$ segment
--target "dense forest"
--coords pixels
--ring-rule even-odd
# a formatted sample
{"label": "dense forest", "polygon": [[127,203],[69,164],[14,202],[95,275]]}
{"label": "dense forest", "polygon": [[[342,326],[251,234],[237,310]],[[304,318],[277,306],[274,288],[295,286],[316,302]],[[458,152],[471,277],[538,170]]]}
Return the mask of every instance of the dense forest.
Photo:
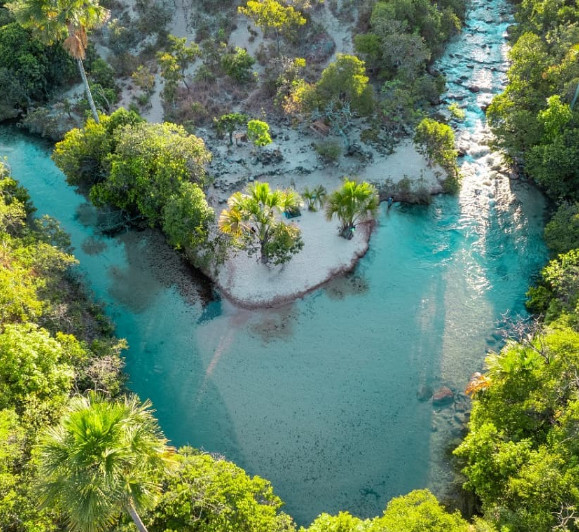
{"label": "dense forest", "polygon": [[[223,531],[297,531],[268,480],[249,476],[233,463],[191,448],[173,449],[160,430],[151,405],[131,395],[124,385],[122,354],[126,343],[114,336],[114,326],[86,292],[76,272],[68,238],[54,219],[34,217],[34,208],[5,163],[0,165],[0,528],[8,532],[74,530]],[[542,188],[556,206],[544,234],[553,257],[527,295],[533,319],[509,325],[506,347],[486,358],[484,372],[474,376],[466,391],[474,398],[468,432],[454,453],[465,479],[464,489],[475,497],[473,516],[446,510],[428,490],[418,490],[389,502],[382,516],[364,520],[344,512],[336,516],[321,514],[305,531],[538,531],[579,529],[579,109],[579,6],[562,0],[525,0],[516,6],[507,88],[486,111],[496,142],[519,172]],[[227,235],[210,234],[215,216],[204,195],[211,178],[204,169],[211,155],[193,129],[212,120],[219,135],[230,134],[250,120],[251,107],[243,115],[209,98],[195,103],[190,95],[230,90],[233,83],[242,92],[256,81],[251,69],[255,61],[246,51],[218,45],[232,29],[223,19],[216,28],[205,18],[198,29],[200,44],[188,45],[162,31],[168,14],[153,3],[139,2],[135,21],[113,20],[107,43],[118,52],[111,67],[87,43],[84,25],[48,36],[24,21],[35,4],[23,0],[0,9],[0,119],[20,118],[32,131],[62,139],[52,156],[71,184],[80,187],[96,205],[122,213],[124,224],[135,222],[161,228],[173,246],[184,251],[195,264],[206,267],[207,257],[223,254]],[[385,134],[405,134],[414,127],[429,156],[454,176],[456,168],[449,127],[424,117],[443,91],[444,79],[430,67],[447,40],[460,31],[466,4],[456,1],[393,0],[362,3],[354,42],[357,55],[339,55],[328,67],[305,69],[295,32],[311,18],[305,1],[282,4],[270,0],[242,5],[240,11],[271,36],[270,57],[278,57],[259,84],[271,110],[290,118],[319,116],[342,136],[351,115],[366,121],[365,137],[376,142]],[[166,116],[178,123],[150,124],[138,115],[151,96],[151,63],[158,60],[163,78]],[[274,236],[260,252],[283,263],[299,248],[299,236],[273,226]],[[122,91],[116,79],[129,76],[141,91],[130,110],[114,110]],[[86,68],[88,91],[80,101],[54,100]],[[156,39],[154,46],[129,54],[140,33]],[[107,18],[95,2],[91,23],[95,28]],[[184,73],[197,58],[201,62],[192,81]],[[268,133],[254,124],[256,148]],[[367,209],[374,208],[374,191],[367,187]],[[277,19],[259,11],[269,4]],[[317,147],[331,157],[331,145]]]}

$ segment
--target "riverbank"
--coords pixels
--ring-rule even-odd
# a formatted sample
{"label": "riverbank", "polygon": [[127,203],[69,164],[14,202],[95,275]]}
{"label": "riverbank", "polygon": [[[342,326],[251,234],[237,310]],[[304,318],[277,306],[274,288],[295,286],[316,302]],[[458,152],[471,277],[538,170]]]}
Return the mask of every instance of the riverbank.
{"label": "riverbank", "polygon": [[[275,149],[280,155],[280,162],[273,165],[254,165],[250,170],[243,162],[250,156],[248,147],[238,147],[235,156],[239,162],[228,165],[227,171],[218,174],[216,181],[207,197],[218,215],[230,195],[255,179],[266,181],[274,188],[286,188],[290,186],[301,193],[306,187],[324,186],[329,193],[339,187],[344,176],[367,181],[372,184],[381,192],[381,196],[407,200],[413,195],[417,198],[441,193],[444,173],[440,168],[429,166],[423,156],[418,153],[410,140],[402,141],[390,155],[371,150],[364,163],[344,157],[333,165],[321,164],[313,150],[302,149],[303,138],[297,135],[287,137],[287,144],[278,144]],[[327,221],[323,212],[312,212],[302,209],[302,215],[290,221],[300,228],[304,244],[303,249],[286,264],[278,266],[262,264],[256,256],[248,256],[243,250],[229,257],[223,266],[218,266],[216,274],[210,275],[224,296],[237,306],[250,309],[277,307],[291,302],[309,293],[335,278],[353,270],[359,260],[368,251],[373,225],[371,221],[359,225],[353,239],[347,240],[339,236],[337,220]],[[217,161],[212,164],[217,170],[228,156],[216,149]],[[308,172],[299,171],[308,167]]]}
{"label": "riverbank", "polygon": [[359,259],[365,255],[368,249],[373,223],[367,222],[359,225],[351,241],[337,236],[337,221],[328,222],[322,212],[306,212],[292,222],[301,229],[304,242],[304,249],[285,264],[280,266],[272,266],[264,264],[254,256],[250,257],[243,251],[226,261],[214,281],[224,296],[238,306],[251,309],[282,306],[313,291],[330,280],[353,270]]}

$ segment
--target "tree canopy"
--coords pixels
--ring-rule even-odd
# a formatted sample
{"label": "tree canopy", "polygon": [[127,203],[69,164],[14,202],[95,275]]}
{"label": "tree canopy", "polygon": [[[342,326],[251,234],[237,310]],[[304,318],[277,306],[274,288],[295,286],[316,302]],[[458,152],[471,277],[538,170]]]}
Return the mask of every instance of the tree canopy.
{"label": "tree canopy", "polygon": [[351,238],[355,227],[362,221],[373,219],[377,212],[379,205],[379,198],[375,187],[365,182],[358,182],[345,178],[344,183],[341,188],[331,193],[326,200],[326,216],[329,221],[335,217],[340,221],[340,235],[346,238]]}
{"label": "tree canopy", "polygon": [[232,238],[234,243],[251,254],[258,252],[263,263],[283,264],[291,259],[292,255],[300,251],[303,246],[300,229],[296,225],[284,223],[280,216],[284,211],[297,209],[301,203],[301,199],[297,193],[291,190],[271,190],[268,183],[254,182],[247,187],[246,193],[236,192],[228,200],[228,209],[223,210],[219,218],[219,229]]}

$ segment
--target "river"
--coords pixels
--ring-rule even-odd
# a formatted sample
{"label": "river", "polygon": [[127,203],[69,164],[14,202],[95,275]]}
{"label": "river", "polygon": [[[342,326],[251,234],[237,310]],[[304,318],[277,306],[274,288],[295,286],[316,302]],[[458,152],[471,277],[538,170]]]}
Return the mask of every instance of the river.
{"label": "river", "polygon": [[524,314],[524,293],[547,257],[542,238],[545,205],[541,195],[525,183],[492,177],[486,148],[478,143],[487,134],[481,107],[504,85],[505,35],[511,17],[503,0],[473,1],[464,31],[438,63],[449,79],[448,101],[459,101],[468,114],[459,134],[468,154],[463,160],[464,184],[458,197],[438,197],[429,207],[396,205],[387,212],[383,206],[369,252],[350,276],[335,281],[303,299],[276,311],[242,311],[221,300],[206,280],[192,272],[152,231],[130,232],[113,239],[94,234],[94,210],[64,182],[64,177],[49,160],[50,146],[9,127],[0,127],[0,153],[7,156],[15,178],[28,188],[39,213],[55,216],[70,234],[86,281],[117,325],[117,334],[128,339],[127,370],[131,389],[153,402],[164,431],[175,445],[190,444],[228,457],[251,473],[268,478],[298,523],[309,523],[318,513],[346,510],[363,517],[380,514],[389,498],[426,486],[438,493],[451,481],[443,450],[459,432],[464,413],[452,406],[440,410],[416,397],[420,388],[446,386],[460,393],[472,372],[481,369],[486,351],[501,347],[497,326],[505,313]]}

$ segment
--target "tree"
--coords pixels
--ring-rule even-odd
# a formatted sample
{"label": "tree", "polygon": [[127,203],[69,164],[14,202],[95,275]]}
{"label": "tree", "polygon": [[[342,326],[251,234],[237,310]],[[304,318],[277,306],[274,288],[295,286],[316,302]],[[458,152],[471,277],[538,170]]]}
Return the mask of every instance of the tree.
{"label": "tree", "polygon": [[50,45],[62,41],[64,47],[71,56],[76,60],[84,85],[86,94],[95,122],[99,123],[99,118],[85,72],[83,62],[86,54],[87,40],[87,31],[99,27],[107,21],[110,11],[99,5],[98,0],[58,0],[54,1],[46,0],[16,0],[5,5],[14,15],[16,19],[23,27],[32,29],[42,42]]}
{"label": "tree", "polygon": [[336,216],[341,224],[339,229],[341,236],[348,239],[352,238],[354,229],[358,223],[375,217],[379,206],[379,199],[378,194],[374,186],[364,182],[359,183],[346,177],[343,186],[339,189],[330,194],[326,202],[326,216],[329,221]]}
{"label": "tree", "polygon": [[499,529],[545,531],[570,529],[559,526],[567,516],[566,511],[579,505],[579,497],[576,488],[579,477],[576,465],[579,449],[576,436],[579,408],[577,393],[579,389],[579,334],[560,323],[552,329],[540,330],[532,337],[527,336],[517,341],[510,340],[499,354],[491,353],[486,360],[488,386],[476,393],[470,423],[470,432],[455,452],[463,460],[468,489],[474,490],[481,500],[485,514],[494,521]]}
{"label": "tree", "polygon": [[266,264],[271,261],[275,264],[281,264],[290,260],[292,255],[298,252],[303,246],[299,228],[293,225],[287,225],[276,217],[286,210],[291,210],[297,208],[301,202],[299,195],[291,190],[271,190],[268,183],[255,182],[249,185],[246,194],[239,192],[234,193],[228,200],[229,208],[222,211],[218,222],[219,228],[223,233],[230,235],[235,243],[250,253],[259,251],[262,263]]}
{"label": "tree", "polygon": [[576,248],[579,248],[579,202],[573,203],[562,203],[556,212],[546,226],[544,235],[546,244],[554,255],[566,253]]}
{"label": "tree", "polygon": [[255,60],[244,48],[236,47],[235,48],[223,54],[221,57],[220,63],[221,67],[226,74],[235,80],[241,83],[248,82],[255,79],[254,74],[251,68],[255,62]]}
{"label": "tree", "polygon": [[33,398],[42,402],[49,402],[53,409],[63,404],[67,398],[72,383],[73,371],[67,361],[66,347],[56,339],[51,337],[49,333],[33,324],[7,324],[0,336],[0,408],[16,407],[17,411],[21,414],[29,400]]}
{"label": "tree", "polygon": [[327,193],[326,189],[323,185],[319,185],[311,189],[308,187],[305,188],[302,195],[306,202],[309,210],[315,212],[319,208],[323,207]]}
{"label": "tree", "polygon": [[445,124],[441,123],[429,118],[424,118],[415,129],[414,142],[417,146],[419,152],[426,156],[430,164],[434,163],[438,164],[448,172],[449,177],[455,177],[458,173],[456,161],[457,157],[457,151],[454,145],[454,134],[451,127]]}
{"label": "tree", "polygon": [[182,126],[167,123],[157,124],[143,122],[119,128],[115,137],[117,142],[114,152],[106,159],[111,168],[107,179],[93,186],[90,192],[91,200],[98,205],[109,204],[130,212],[143,215],[152,227],[161,222],[163,209],[170,196],[178,191],[182,183],[187,181],[194,182],[201,186],[206,184],[205,164],[211,159],[202,139],[189,134]]}
{"label": "tree", "polygon": [[214,219],[214,211],[208,204],[202,189],[196,183],[183,182],[180,187],[174,194],[170,195],[163,209],[163,216],[162,227],[170,243],[178,249],[183,248],[191,249],[206,242],[209,231],[209,225]]}
{"label": "tree", "polygon": [[171,45],[169,52],[159,52],[157,55],[161,69],[161,73],[166,82],[167,88],[170,93],[174,93],[176,86],[179,82],[183,82],[189,92],[189,86],[186,81],[185,73],[188,66],[194,62],[201,54],[199,46],[195,43],[187,44],[187,37],[180,38],[169,34],[168,39]]}
{"label": "tree", "polygon": [[266,122],[258,120],[250,120],[247,124],[247,130],[248,138],[253,142],[255,146],[262,147],[273,142],[269,133],[269,126]]}
{"label": "tree", "polygon": [[569,123],[573,116],[573,114],[569,105],[561,102],[560,96],[554,95],[547,99],[548,108],[538,113],[538,121],[542,124],[544,131],[543,141],[552,142],[561,134],[563,128]]}
{"label": "tree", "polygon": [[230,531],[243,532],[289,532],[294,530],[289,516],[278,511],[283,502],[274,494],[271,484],[258,476],[250,477],[240,468],[232,463],[189,448],[182,448],[176,456],[177,467],[165,480],[164,492],[155,510],[150,528],[154,531],[176,530],[184,532],[215,532]]}
{"label": "tree", "polygon": [[461,517],[459,512],[449,513],[441,506],[434,495],[429,490],[414,490],[407,495],[394,498],[389,502],[383,516],[375,521],[374,526],[369,528],[369,532],[391,531],[402,532],[469,532],[473,528]]}
{"label": "tree", "polygon": [[372,87],[368,84],[369,79],[366,74],[365,63],[354,55],[337,54],[336,60],[326,67],[322,73],[320,79],[315,86],[315,104],[318,109],[324,109],[332,100],[343,104],[348,102],[352,110],[362,115],[367,115],[372,112],[374,105]]}
{"label": "tree", "polygon": [[120,108],[108,116],[104,115],[98,123],[89,117],[83,128],[75,128],[68,131],[62,141],[57,143],[53,152],[52,157],[55,163],[66,176],[67,181],[70,185],[88,188],[106,179],[109,171],[108,158],[115,149],[120,136],[116,134],[117,129],[129,125],[135,125],[144,121],[137,113]]}
{"label": "tree", "polygon": [[42,434],[37,449],[39,460],[39,495],[43,506],[54,505],[66,515],[72,529],[89,532],[105,531],[113,524],[121,511],[128,512],[139,530],[147,532],[137,512],[152,505],[161,489],[158,482],[161,473],[167,468],[171,460],[171,453],[153,415],[148,401],[141,405],[136,397],[126,398],[122,401],[108,402],[94,393],[87,397],[74,397],[58,425],[48,429]]}
{"label": "tree", "polygon": [[280,39],[282,35],[287,35],[297,27],[305,24],[306,20],[299,11],[295,10],[292,6],[285,6],[275,0],[248,0],[246,6],[239,6],[238,11],[249,18],[259,27],[264,31],[273,30],[276,39],[278,56],[280,53]]}
{"label": "tree", "polygon": [[236,128],[246,123],[248,118],[245,114],[239,113],[229,113],[223,115],[218,118],[220,119],[214,118],[214,124],[217,131],[220,136],[226,133],[229,135],[229,141],[230,145],[233,145],[233,133],[235,132]]}

